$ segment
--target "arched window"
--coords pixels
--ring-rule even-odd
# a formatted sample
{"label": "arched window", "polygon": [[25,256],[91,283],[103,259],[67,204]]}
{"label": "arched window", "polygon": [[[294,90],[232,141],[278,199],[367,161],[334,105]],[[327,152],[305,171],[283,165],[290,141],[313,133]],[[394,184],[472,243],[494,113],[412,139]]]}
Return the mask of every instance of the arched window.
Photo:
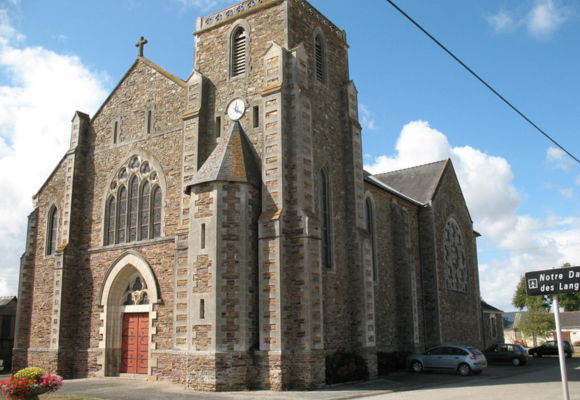
{"label": "arched window", "polygon": [[247,33],[245,29],[240,26],[233,32],[231,43],[231,76],[233,77],[241,75],[246,72],[247,64]]}
{"label": "arched window", "polygon": [[365,203],[366,213],[366,227],[369,234],[369,238],[371,249],[371,259],[373,274],[373,279],[376,280],[378,275],[377,268],[376,252],[375,239],[374,216],[373,207],[371,199],[367,198]]}
{"label": "arched window", "polygon": [[161,213],[162,201],[161,191],[158,186],[153,189],[152,199],[153,203],[153,232],[152,236],[155,238],[161,236]]}
{"label": "arched window", "polygon": [[141,201],[140,224],[140,239],[144,240],[149,238],[150,216],[150,187],[149,182],[145,181],[142,187],[141,194]]}
{"label": "arched window", "polygon": [[115,235],[115,218],[116,214],[115,213],[116,205],[115,198],[111,195],[108,201],[107,201],[105,221],[106,223],[105,232],[105,244],[113,244],[115,241],[114,237]]}
{"label": "arched window", "polygon": [[444,229],[443,245],[445,268],[445,280],[447,289],[465,293],[468,291],[468,273],[463,236],[460,228],[455,219],[449,217]]}
{"label": "arched window", "polygon": [[315,72],[316,78],[319,82],[326,83],[326,48],[324,40],[321,34],[317,34],[315,38]]}
{"label": "arched window", "polygon": [[57,238],[58,226],[58,217],[57,208],[53,206],[50,210],[48,215],[47,224],[47,230],[46,253],[47,255],[51,255],[55,253],[56,249]]}
{"label": "arched window", "polygon": [[321,169],[320,173],[319,184],[319,200],[321,231],[321,257],[323,267],[332,268],[331,234],[330,215],[330,204],[328,180],[325,172]]}
{"label": "arched window", "polygon": [[104,226],[104,245],[110,245],[116,243],[134,242],[140,240],[145,240],[161,237],[162,205],[162,193],[159,176],[147,160],[142,160],[140,156],[133,156],[118,172],[109,187],[109,196],[105,205]]}
{"label": "arched window", "polygon": [[126,233],[127,211],[127,192],[124,186],[119,189],[118,196],[118,203],[117,208],[118,212],[117,223],[117,243],[124,243],[126,240]]}
{"label": "arched window", "polygon": [[129,208],[129,234],[128,241],[131,242],[137,240],[138,220],[138,206],[139,202],[138,179],[135,175],[130,179],[129,192],[129,200],[128,204]]}

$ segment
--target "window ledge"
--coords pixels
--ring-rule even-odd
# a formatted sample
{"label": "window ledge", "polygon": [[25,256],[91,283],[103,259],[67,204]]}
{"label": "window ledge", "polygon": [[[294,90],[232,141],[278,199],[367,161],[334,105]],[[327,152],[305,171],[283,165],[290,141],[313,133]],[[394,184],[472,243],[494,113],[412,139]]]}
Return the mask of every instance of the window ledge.
{"label": "window ledge", "polygon": [[136,248],[137,247],[142,247],[154,245],[162,243],[173,242],[175,241],[175,237],[171,236],[172,237],[165,237],[147,240],[124,243],[109,245],[93,248],[88,250],[89,253],[96,253],[115,250]]}

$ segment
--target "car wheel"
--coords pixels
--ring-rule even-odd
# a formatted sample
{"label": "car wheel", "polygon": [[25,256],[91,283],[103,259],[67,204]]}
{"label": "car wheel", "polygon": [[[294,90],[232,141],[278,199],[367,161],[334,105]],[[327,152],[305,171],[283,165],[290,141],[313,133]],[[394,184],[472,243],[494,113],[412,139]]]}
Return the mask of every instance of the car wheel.
{"label": "car wheel", "polygon": [[419,373],[423,371],[423,366],[421,362],[417,361],[413,361],[410,366],[412,371],[416,373]]}
{"label": "car wheel", "polygon": [[471,371],[471,369],[468,364],[463,363],[459,365],[457,370],[460,375],[462,376],[466,376],[470,375]]}
{"label": "car wheel", "polygon": [[518,357],[512,359],[512,365],[515,366],[519,366],[521,365],[521,361]]}

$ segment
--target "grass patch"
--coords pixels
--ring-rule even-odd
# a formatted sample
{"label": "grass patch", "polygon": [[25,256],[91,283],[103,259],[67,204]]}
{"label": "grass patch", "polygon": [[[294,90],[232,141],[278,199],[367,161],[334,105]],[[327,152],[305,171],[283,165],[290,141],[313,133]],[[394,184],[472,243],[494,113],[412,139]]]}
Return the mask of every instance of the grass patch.
{"label": "grass patch", "polygon": [[104,400],[99,398],[88,397],[73,395],[59,395],[53,394],[51,395],[43,395],[39,396],[40,399],[53,400]]}

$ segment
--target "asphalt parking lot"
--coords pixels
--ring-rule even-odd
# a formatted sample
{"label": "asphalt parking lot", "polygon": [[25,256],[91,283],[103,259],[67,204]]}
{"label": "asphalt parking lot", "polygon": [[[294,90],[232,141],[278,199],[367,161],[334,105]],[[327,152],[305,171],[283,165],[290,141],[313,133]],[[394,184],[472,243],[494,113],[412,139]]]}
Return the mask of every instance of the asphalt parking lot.
{"label": "asphalt parking lot", "polygon": [[[421,373],[417,374],[406,371],[397,372],[376,380],[328,387],[322,390],[306,392],[277,392],[265,391],[208,393],[185,390],[183,386],[164,382],[153,382],[120,378],[99,378],[67,380],[58,395],[79,395],[110,400],[140,400],[144,399],[157,400],[205,399],[214,400],[236,399],[301,400],[340,400],[366,398],[394,400],[405,399],[427,399],[431,400],[468,398],[472,400],[493,398],[556,399],[562,398],[558,359],[553,356],[539,359],[533,359],[525,366],[515,367],[508,365],[490,365],[482,374],[463,377],[449,373]],[[580,400],[580,357],[567,360],[571,398]]]}

